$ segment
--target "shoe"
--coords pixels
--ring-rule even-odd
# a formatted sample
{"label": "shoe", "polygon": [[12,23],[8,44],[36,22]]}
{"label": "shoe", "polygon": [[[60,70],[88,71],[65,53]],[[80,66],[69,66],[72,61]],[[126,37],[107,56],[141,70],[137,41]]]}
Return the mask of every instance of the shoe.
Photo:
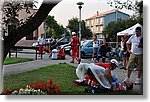
{"label": "shoe", "polygon": [[136,78],[135,82],[133,83],[138,84],[142,83],[141,80],[141,78]]}
{"label": "shoe", "polygon": [[135,71],[138,69],[136,68],[132,69]]}
{"label": "shoe", "polygon": [[122,66],[124,67],[119,68],[122,69],[127,70],[126,67]]}

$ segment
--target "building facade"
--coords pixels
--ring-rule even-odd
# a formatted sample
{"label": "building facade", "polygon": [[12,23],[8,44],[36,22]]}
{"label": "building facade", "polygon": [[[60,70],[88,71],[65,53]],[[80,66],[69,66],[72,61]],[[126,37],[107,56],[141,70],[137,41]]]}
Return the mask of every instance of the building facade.
{"label": "building facade", "polygon": [[[37,40],[39,36],[43,33],[43,35],[45,31],[44,28],[44,21],[34,32],[23,38],[23,39],[30,40]],[[19,13],[19,20],[26,18],[30,16],[31,16],[31,14],[34,14],[39,10],[37,9],[30,9],[30,13],[31,12],[30,14],[28,13],[27,15],[26,10],[27,9],[21,9],[23,10],[19,11],[18,15]]]}
{"label": "building facade", "polygon": [[92,33],[95,34],[99,35],[100,38],[102,38],[102,32],[105,26],[107,26],[110,22],[124,19],[128,19],[130,16],[128,14],[121,12],[117,10],[109,10],[111,11],[107,11],[99,13],[97,10],[97,14],[91,17],[86,19],[85,22],[86,22],[86,26],[90,29],[91,29]]}

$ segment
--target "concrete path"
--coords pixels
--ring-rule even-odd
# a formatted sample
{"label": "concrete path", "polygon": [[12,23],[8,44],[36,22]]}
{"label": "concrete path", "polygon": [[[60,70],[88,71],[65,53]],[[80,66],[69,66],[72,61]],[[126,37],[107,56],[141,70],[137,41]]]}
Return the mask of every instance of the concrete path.
{"label": "concrete path", "polygon": [[[5,76],[19,73],[29,71],[43,67],[56,64],[61,63],[66,63],[73,66],[77,67],[78,65],[76,61],[73,65],[73,63],[70,63],[71,57],[67,55],[66,60],[51,60],[48,58],[48,54],[44,54],[42,61],[41,59],[28,62],[20,63],[18,64],[4,65],[4,72],[3,70],[4,76]],[[116,73],[117,73],[119,78],[121,81],[125,79],[126,77],[127,70],[123,70],[123,69],[118,68],[113,72]],[[143,85],[134,85],[133,91],[137,93],[138,94],[143,94]],[[31,53],[30,55],[24,54],[26,55],[20,54],[18,54],[18,57],[30,58],[34,58],[34,55],[31,56]],[[131,75],[131,76],[133,83],[136,77],[137,73],[138,72],[134,71],[133,72]],[[85,63],[91,63],[94,62],[90,59],[82,59],[82,62]]]}

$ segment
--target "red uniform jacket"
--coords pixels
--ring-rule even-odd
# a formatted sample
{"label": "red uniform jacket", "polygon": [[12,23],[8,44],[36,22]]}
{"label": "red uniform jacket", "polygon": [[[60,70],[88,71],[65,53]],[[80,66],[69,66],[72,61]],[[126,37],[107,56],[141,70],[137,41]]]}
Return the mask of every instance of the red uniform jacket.
{"label": "red uniform jacket", "polygon": [[75,36],[74,35],[71,39],[71,47],[79,46],[79,38]]}
{"label": "red uniform jacket", "polygon": [[65,58],[65,54],[66,55],[62,49],[59,49],[58,54],[58,56],[63,57],[64,56]]}

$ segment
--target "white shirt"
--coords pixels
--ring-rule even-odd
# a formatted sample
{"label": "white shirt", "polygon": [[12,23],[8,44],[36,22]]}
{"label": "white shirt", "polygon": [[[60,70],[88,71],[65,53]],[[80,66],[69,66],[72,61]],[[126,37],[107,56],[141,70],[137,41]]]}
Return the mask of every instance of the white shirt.
{"label": "white shirt", "polygon": [[127,42],[129,44],[131,44],[131,52],[136,55],[144,54],[143,53],[143,49],[139,47],[138,47],[141,39],[142,37],[142,35],[138,37],[136,35],[132,35]]}
{"label": "white shirt", "polygon": [[57,59],[58,57],[58,50],[57,49],[53,49],[52,51],[52,55],[51,58],[53,59]]}
{"label": "white shirt", "polygon": [[40,38],[42,37],[40,36],[37,41],[38,41],[39,46],[40,45],[43,45],[44,43],[44,38]]}
{"label": "white shirt", "polygon": [[98,48],[98,41],[94,42],[93,40],[93,48]]}

